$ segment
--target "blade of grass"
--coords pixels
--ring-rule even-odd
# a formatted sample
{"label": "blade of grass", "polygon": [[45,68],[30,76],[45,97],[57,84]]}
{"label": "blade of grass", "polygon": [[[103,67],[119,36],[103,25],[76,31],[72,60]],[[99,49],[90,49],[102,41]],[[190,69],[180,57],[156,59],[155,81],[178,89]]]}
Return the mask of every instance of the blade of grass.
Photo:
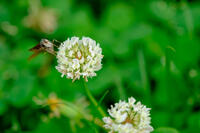
{"label": "blade of grass", "polygon": [[105,97],[109,92],[109,90],[106,90],[106,91],[103,95],[98,102],[98,106],[100,106]]}
{"label": "blade of grass", "polygon": [[147,97],[148,104],[152,103],[149,101],[151,101],[150,94],[150,86],[149,81],[146,70],[146,64],[144,54],[142,49],[140,48],[138,51],[138,58],[139,66],[141,77],[141,81],[143,86],[145,97]]}
{"label": "blade of grass", "polygon": [[119,78],[116,78],[115,83],[118,90],[119,94],[121,100],[125,100],[126,99],[126,95],[123,87],[121,77],[117,77]]}

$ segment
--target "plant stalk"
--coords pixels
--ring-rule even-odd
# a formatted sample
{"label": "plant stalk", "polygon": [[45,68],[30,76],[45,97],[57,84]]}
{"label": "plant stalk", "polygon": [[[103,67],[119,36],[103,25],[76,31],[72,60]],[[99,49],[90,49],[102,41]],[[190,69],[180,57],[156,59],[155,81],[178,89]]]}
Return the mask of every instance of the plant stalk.
{"label": "plant stalk", "polygon": [[103,117],[107,116],[106,115],[104,111],[101,107],[101,106],[98,105],[98,103],[90,91],[85,81],[84,80],[83,78],[82,81],[82,82],[86,93],[88,97],[92,103],[97,109],[101,115]]}

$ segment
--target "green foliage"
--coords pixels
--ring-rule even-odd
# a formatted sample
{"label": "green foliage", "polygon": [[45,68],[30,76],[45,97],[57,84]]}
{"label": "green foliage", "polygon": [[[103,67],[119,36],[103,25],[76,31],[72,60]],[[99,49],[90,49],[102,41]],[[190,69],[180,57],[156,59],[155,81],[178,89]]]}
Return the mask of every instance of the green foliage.
{"label": "green foliage", "polygon": [[163,127],[161,128],[154,129],[156,130],[152,133],[178,133],[178,131],[176,129]]}
{"label": "green foliage", "polygon": [[[200,131],[200,40],[200,2],[196,0],[169,1],[149,0],[143,1],[139,0],[115,1],[97,0],[95,1],[89,0],[12,0],[1,0],[0,3],[0,124],[0,132],[10,133],[15,132],[62,133],[67,132],[72,133],[79,132],[83,133],[106,132],[98,126],[92,121],[87,120],[75,121],[68,117],[52,118],[48,118],[48,109],[36,106],[33,101],[33,97],[37,96],[39,92],[47,97],[51,92],[55,92],[58,98],[72,102],[86,95],[79,81],[72,83],[71,79],[61,78],[60,73],[54,68],[57,64],[55,57],[47,54],[41,54],[29,62],[27,59],[32,54],[28,50],[39,42],[41,38],[55,39],[61,42],[72,36],[88,36],[99,42],[103,52],[103,68],[97,72],[97,76],[89,80],[88,85],[93,95],[98,99],[99,103],[105,111],[113,104],[121,99],[124,100],[131,96],[152,108],[151,112],[152,124],[155,130],[153,133],[191,133]],[[89,112],[96,118],[102,118],[92,104],[88,108]]]}

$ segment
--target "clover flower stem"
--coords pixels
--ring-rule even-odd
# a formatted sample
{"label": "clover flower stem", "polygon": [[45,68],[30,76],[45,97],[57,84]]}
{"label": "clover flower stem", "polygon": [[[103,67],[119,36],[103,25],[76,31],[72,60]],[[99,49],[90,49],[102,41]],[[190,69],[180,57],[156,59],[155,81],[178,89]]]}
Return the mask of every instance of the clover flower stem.
{"label": "clover flower stem", "polygon": [[101,115],[103,117],[107,116],[106,115],[104,111],[101,107],[101,106],[98,105],[98,103],[90,91],[85,81],[84,80],[83,78],[82,81],[82,82],[86,93],[88,97],[92,103],[97,109]]}
{"label": "clover flower stem", "polygon": [[86,118],[86,119],[88,123],[88,124],[93,126],[93,124],[94,124],[99,127],[106,131],[104,127],[104,125],[103,121],[100,121],[102,120],[97,118],[91,117],[90,118]]}

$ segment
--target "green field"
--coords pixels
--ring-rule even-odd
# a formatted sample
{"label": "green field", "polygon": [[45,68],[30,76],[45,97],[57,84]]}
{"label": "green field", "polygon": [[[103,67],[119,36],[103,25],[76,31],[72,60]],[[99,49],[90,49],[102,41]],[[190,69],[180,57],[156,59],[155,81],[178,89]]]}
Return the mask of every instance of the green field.
{"label": "green field", "polygon": [[[196,133],[200,131],[200,1],[196,0],[118,0],[114,1],[110,0],[1,0],[0,3],[0,133],[93,133],[107,133],[108,131],[103,127],[102,114],[99,108],[103,110],[106,116],[109,116],[107,110],[113,105],[121,100],[127,101],[129,97],[133,97],[138,101],[150,108],[151,125],[154,129],[153,133]],[[58,65],[56,57],[44,52],[40,54],[31,60],[27,59],[34,53],[28,50],[38,44],[42,38],[46,38],[57,45],[74,36],[81,38],[84,37],[89,37],[99,43],[103,53],[102,67],[99,71],[95,71],[98,75],[88,79],[85,88],[80,80],[73,81],[60,74],[55,67]],[[95,98],[98,105],[95,107],[85,91],[86,86],[89,91]],[[55,106],[54,102],[62,102]]]}

